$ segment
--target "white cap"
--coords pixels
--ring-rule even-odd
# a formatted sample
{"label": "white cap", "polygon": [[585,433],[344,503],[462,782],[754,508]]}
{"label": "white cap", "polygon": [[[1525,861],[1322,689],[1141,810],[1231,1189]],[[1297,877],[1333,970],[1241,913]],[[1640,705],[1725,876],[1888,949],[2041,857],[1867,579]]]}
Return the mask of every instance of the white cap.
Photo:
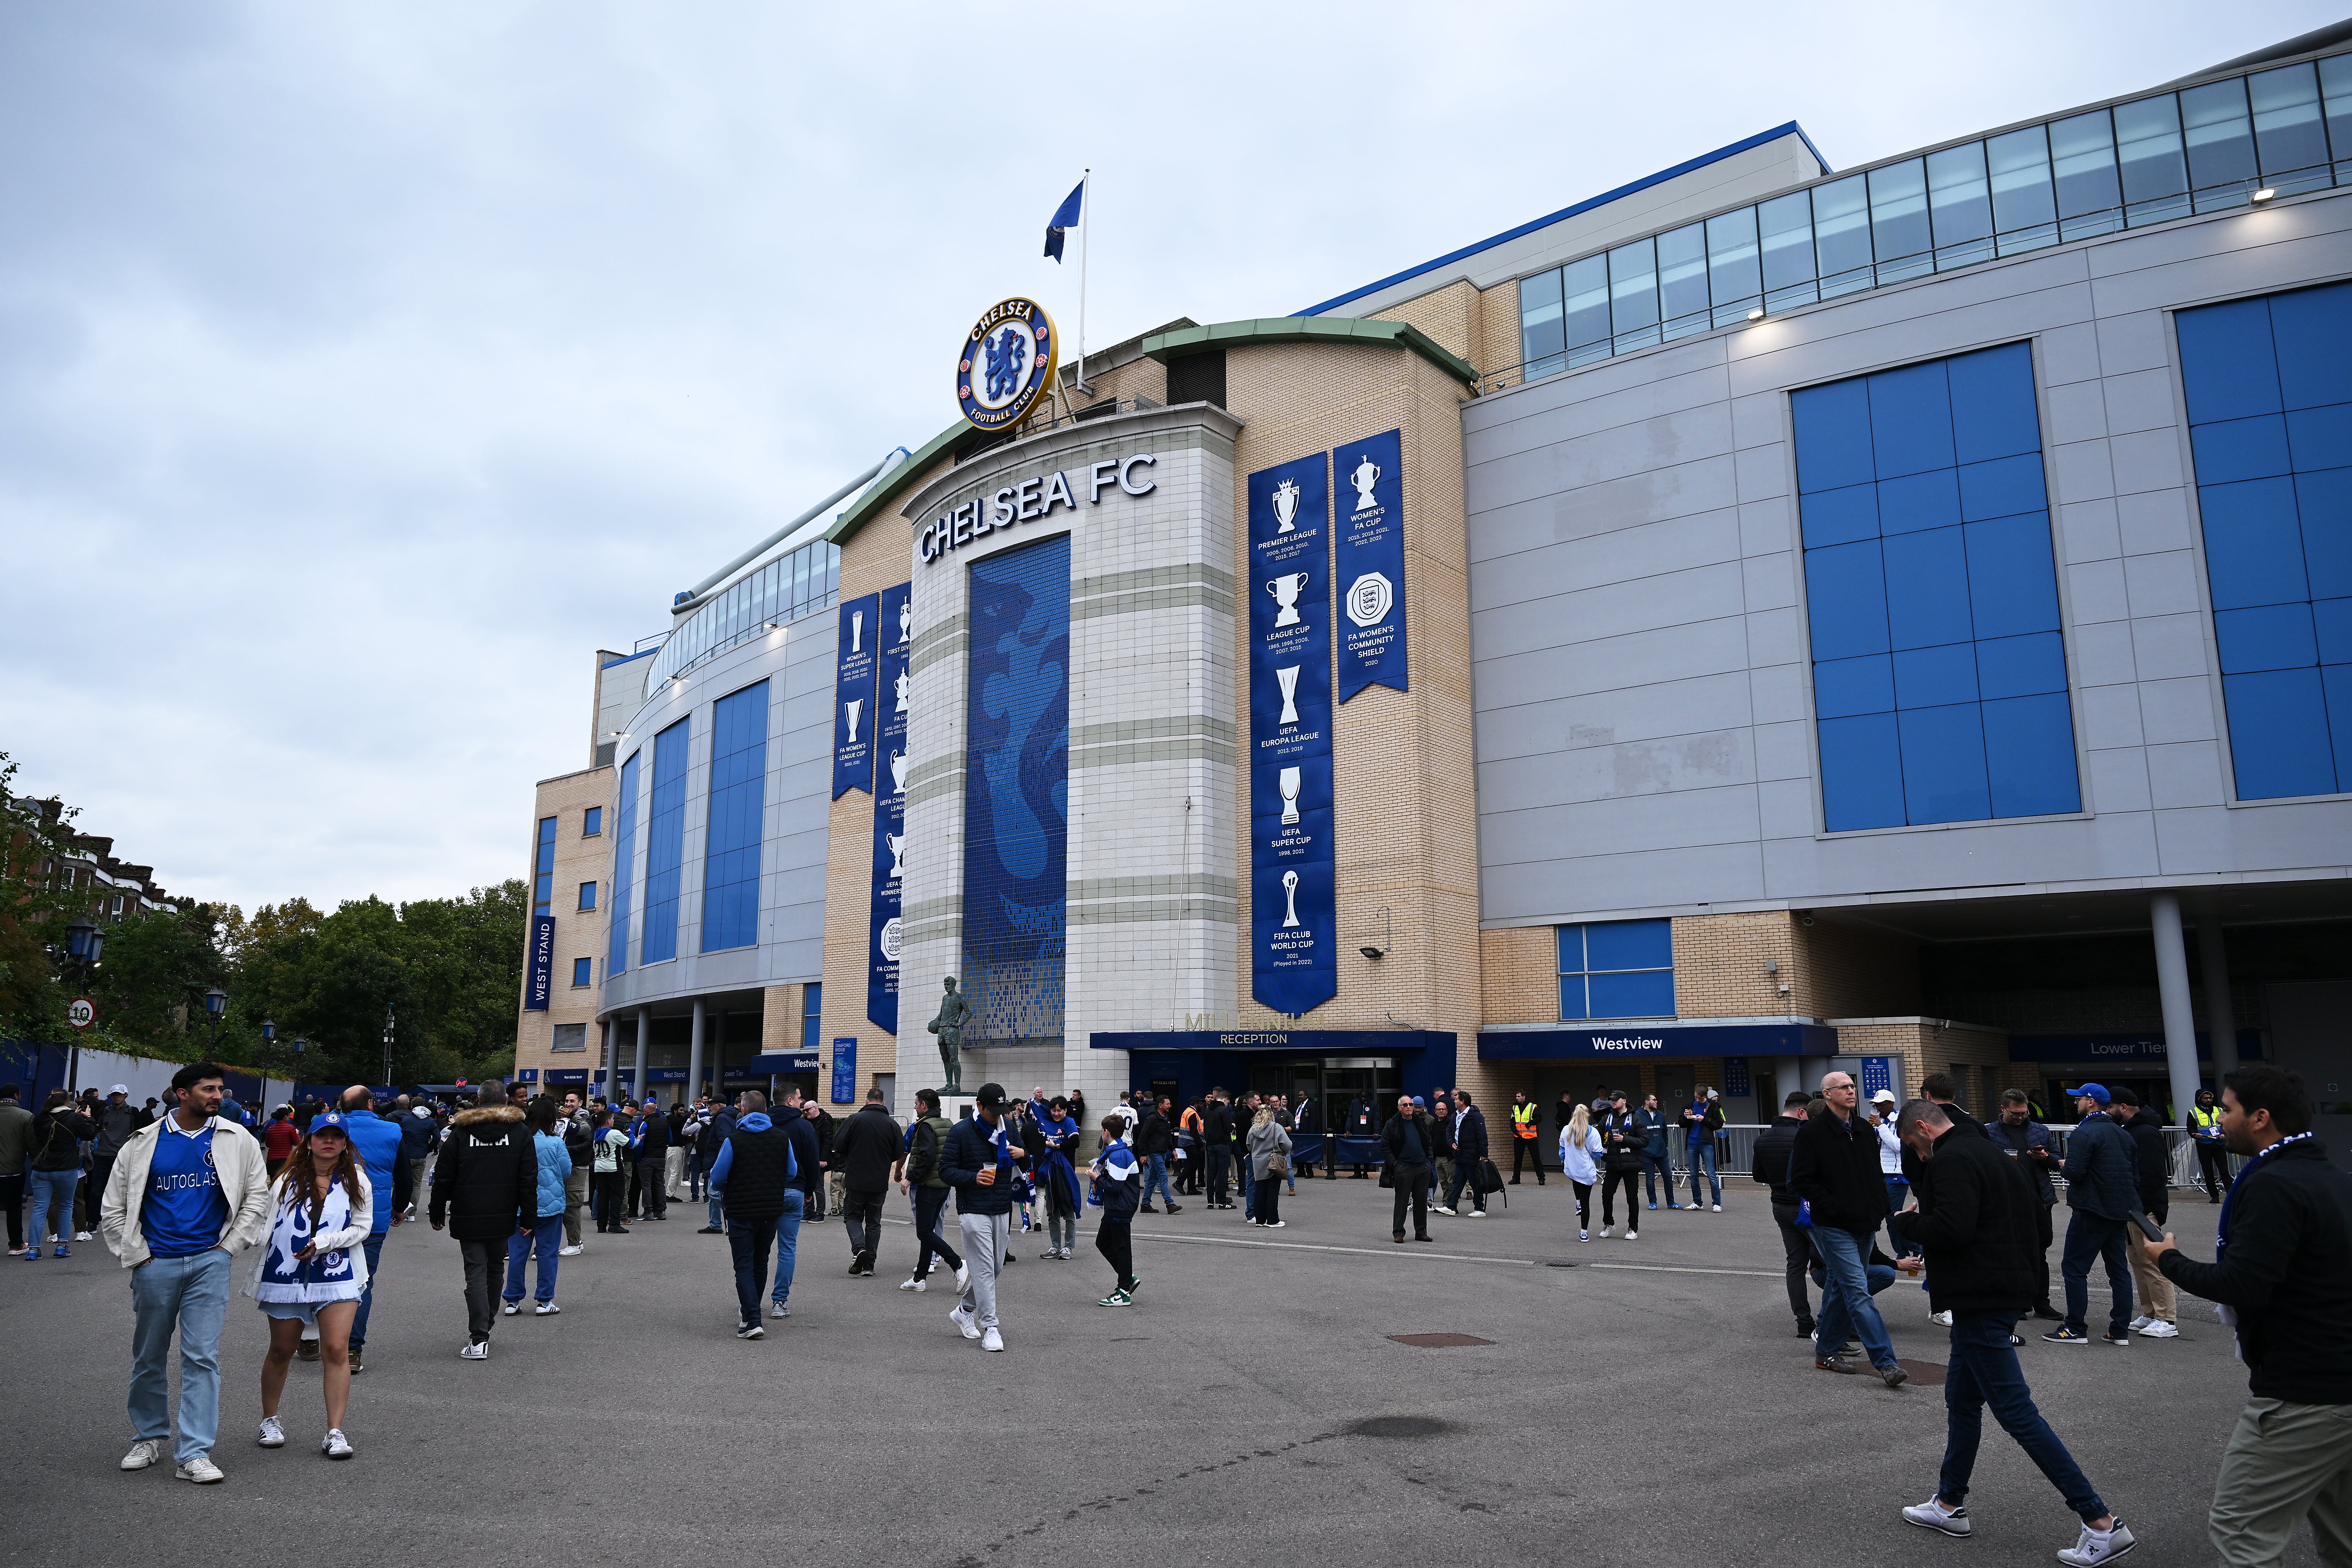
{"label": "white cap", "polygon": [[1896,1103],[1896,1097],[1890,1089],[1881,1089],[1871,1097],[1873,1103]]}
{"label": "white cap", "polygon": [[110,1087],[109,1094],[122,1094],[127,1097],[130,1091],[126,1084],[118,1083]]}

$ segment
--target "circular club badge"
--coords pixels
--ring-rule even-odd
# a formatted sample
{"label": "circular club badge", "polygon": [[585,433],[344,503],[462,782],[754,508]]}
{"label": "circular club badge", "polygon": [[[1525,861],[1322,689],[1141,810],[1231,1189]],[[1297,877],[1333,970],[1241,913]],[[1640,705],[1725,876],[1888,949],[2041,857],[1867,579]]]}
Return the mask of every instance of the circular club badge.
{"label": "circular club badge", "polygon": [[978,429],[994,431],[1011,427],[1053,388],[1056,373],[1056,342],[1053,325],[1045,310],[1034,300],[1016,297],[998,302],[979,318],[961,345],[956,376],[957,399],[964,418]]}

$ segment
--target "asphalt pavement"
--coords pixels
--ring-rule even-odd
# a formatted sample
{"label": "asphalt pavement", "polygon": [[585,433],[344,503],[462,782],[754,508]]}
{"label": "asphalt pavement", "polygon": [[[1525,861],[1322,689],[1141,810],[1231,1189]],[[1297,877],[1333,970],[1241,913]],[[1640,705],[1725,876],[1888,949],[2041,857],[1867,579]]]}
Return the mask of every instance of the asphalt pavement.
{"label": "asphalt pavement", "polygon": [[[1137,1222],[1138,1305],[1097,1309],[1110,1282],[1086,1221],[1075,1262],[1044,1260],[1042,1235],[1019,1238],[1002,1297],[1007,1352],[985,1353],[948,1323],[952,1290],[899,1291],[914,1253],[910,1226],[890,1226],[877,1279],[853,1279],[837,1222],[803,1227],[792,1317],[738,1342],[728,1247],[689,1203],[562,1263],[558,1317],[501,1319],[486,1363],[456,1360],[466,1329],[457,1247],[419,1224],[392,1233],[347,1426],[358,1457],[325,1461],[317,1369],[297,1364],[282,1409],[289,1446],[256,1448],[263,1318],[240,1293],[222,1340],[221,1487],[194,1489],[161,1468],[120,1473],[131,1323],[126,1276],[97,1242],[61,1260],[0,1260],[11,1415],[0,1432],[0,1563],[62,1564],[130,1552],[147,1564],[215,1563],[226,1547],[344,1564],[735,1562],[986,1564],[1034,1561],[1409,1563],[2047,1563],[2075,1526],[2050,1486],[1989,1419],[1970,1505],[1977,1537],[1957,1542],[1904,1525],[1896,1510],[1933,1491],[1946,1425],[1937,1375],[1948,1351],[1917,1286],[1902,1280],[1880,1299],[1900,1355],[1924,1376],[1906,1389],[1818,1373],[1786,1310],[1777,1237],[1760,1189],[1733,1182],[1724,1213],[1643,1211],[1640,1237],[1580,1243],[1565,1184],[1512,1186],[1489,1219],[1433,1219],[1434,1245],[1390,1244],[1387,1193],[1349,1177],[1305,1182],[1271,1233],[1197,1203]],[[2210,1563],[2203,1515],[2245,1382],[2209,1305],[2184,1300],[2179,1340],[2063,1349],[2030,1341],[2021,1353],[2040,1405],[2097,1487],[2139,1536],[2139,1564]],[[2197,1199],[2173,1211],[2189,1251],[2210,1257],[2211,1208]],[[1433,1333],[1487,1342],[1423,1348],[1396,1338]],[[2315,1563],[2306,1533],[2287,1561]]]}

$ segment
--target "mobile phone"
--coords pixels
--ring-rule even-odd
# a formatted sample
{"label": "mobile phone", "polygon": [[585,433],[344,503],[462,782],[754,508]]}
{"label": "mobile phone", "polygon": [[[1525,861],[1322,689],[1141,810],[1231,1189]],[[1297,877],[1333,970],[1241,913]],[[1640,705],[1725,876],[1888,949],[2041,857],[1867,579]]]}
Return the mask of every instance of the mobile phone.
{"label": "mobile phone", "polygon": [[2164,1230],[2145,1215],[2135,1213],[2131,1217],[2150,1242],[2160,1243],[2166,1238]]}

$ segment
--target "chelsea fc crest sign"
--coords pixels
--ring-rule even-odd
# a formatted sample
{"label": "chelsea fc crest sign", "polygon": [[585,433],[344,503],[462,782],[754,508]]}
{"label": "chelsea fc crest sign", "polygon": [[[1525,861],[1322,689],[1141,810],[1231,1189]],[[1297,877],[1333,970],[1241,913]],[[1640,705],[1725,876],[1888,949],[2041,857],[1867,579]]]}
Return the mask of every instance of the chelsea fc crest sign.
{"label": "chelsea fc crest sign", "polygon": [[998,302],[981,316],[967,335],[961,349],[956,376],[957,398],[963,418],[982,431],[1005,430],[1019,421],[1055,385],[1057,342],[1046,310],[1034,300],[1017,297]]}

